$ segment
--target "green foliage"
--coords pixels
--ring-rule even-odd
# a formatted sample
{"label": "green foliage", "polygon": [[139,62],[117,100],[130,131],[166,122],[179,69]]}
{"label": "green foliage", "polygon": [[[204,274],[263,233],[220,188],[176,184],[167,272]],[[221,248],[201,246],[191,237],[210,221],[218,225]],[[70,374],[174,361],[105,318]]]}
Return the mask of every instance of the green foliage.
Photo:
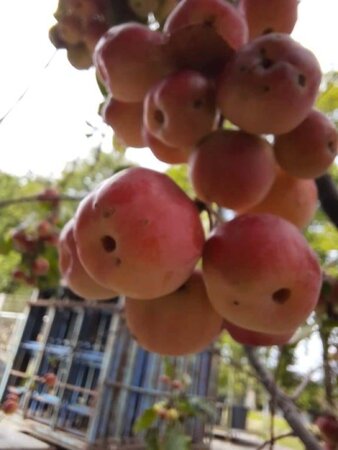
{"label": "green foliage", "polygon": [[188,395],[187,389],[191,381],[189,375],[185,373],[179,374],[169,358],[164,358],[164,374],[161,378],[162,382],[168,386],[169,392],[164,394],[164,399],[155,403],[149,408],[143,411],[136,421],[133,429],[135,433],[143,433],[147,450],[186,450],[190,449],[191,439],[186,433],[185,426],[190,419],[195,418],[200,418],[205,420],[212,421],[216,418],[216,412],[212,406],[206,399]]}

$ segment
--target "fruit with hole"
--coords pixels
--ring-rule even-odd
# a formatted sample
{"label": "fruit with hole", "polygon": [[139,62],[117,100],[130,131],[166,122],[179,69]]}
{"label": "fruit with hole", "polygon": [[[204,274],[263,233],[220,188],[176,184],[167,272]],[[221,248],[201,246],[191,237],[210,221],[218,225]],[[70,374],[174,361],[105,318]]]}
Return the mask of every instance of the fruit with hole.
{"label": "fruit with hole", "polygon": [[171,75],[162,80],[152,88],[145,98],[144,107],[144,124],[147,130],[159,140],[170,146],[178,148],[191,148],[206,134],[210,132],[215,125],[216,117],[215,91],[212,83],[205,77],[198,72],[190,70],[182,70]]}
{"label": "fruit with hole", "polygon": [[318,62],[313,53],[299,44],[286,34],[278,33],[273,33],[256,38],[239,50],[233,60],[228,63],[218,81],[218,104],[224,116],[244,131],[260,134],[280,134],[288,132],[300,124],[310,112],[316,98],[321,79],[321,70]]}
{"label": "fruit with hole", "polygon": [[297,20],[297,11],[299,0],[241,0],[240,7],[245,15],[249,30],[249,39],[251,40],[258,36],[273,32],[277,32],[289,34],[292,32]]}
{"label": "fruit with hole", "polygon": [[75,216],[75,239],[80,260],[87,271],[97,282],[108,288],[134,298],[154,298],[165,295],[175,290],[188,279],[201,255],[204,242],[204,233],[197,208],[193,201],[166,175],[152,170],[138,167],[124,170],[107,179],[93,194],[81,202]]}
{"label": "fruit with hole", "polygon": [[78,295],[88,300],[104,300],[113,298],[117,296],[116,292],[106,288],[97,283],[85,270],[79,259],[73,233],[74,221],[72,218],[64,227],[61,232],[58,246],[59,254],[59,268],[63,279],[67,286]]}
{"label": "fruit with hole", "polygon": [[238,8],[228,2],[221,0],[181,0],[177,6],[168,17],[164,25],[164,31],[171,33],[191,25],[202,24],[206,27],[212,27],[224,40],[232,49],[237,49],[247,42],[248,36],[248,30],[246,21]]}
{"label": "fruit with hole", "polygon": [[209,298],[216,311],[228,321],[238,326],[263,333],[284,334],[293,333],[315,308],[318,298],[321,285],[321,271],[317,257],[304,237],[296,227],[282,218],[269,214],[244,214],[215,228],[205,245],[203,255],[203,272]]}

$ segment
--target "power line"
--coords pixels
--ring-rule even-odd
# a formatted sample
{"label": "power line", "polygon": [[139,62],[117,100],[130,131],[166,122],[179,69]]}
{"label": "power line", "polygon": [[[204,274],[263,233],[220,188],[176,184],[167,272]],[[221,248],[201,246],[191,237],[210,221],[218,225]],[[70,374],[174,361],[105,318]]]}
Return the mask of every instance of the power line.
{"label": "power line", "polygon": [[[32,87],[34,83],[33,83],[27,87],[20,95],[14,103],[0,119],[0,126],[6,118],[7,118],[23,99],[30,90]],[[43,67],[41,71],[42,72],[47,69],[53,60],[57,52],[57,50],[54,51],[54,52],[47,62]]]}

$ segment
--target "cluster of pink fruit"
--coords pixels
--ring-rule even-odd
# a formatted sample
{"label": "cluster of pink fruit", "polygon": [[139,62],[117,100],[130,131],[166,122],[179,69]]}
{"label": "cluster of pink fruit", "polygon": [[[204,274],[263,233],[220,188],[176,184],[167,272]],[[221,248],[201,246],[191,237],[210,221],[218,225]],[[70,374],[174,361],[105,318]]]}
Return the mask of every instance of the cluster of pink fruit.
{"label": "cluster of pink fruit", "polygon": [[38,278],[46,276],[49,272],[50,266],[48,259],[44,256],[45,250],[49,247],[56,247],[58,243],[59,230],[57,226],[59,203],[59,194],[54,188],[46,188],[37,196],[37,200],[50,203],[51,212],[44,219],[30,223],[20,225],[16,228],[11,230],[11,240],[14,249],[21,254],[21,260],[19,265],[12,271],[12,279],[17,282],[24,283],[32,286],[37,285]]}
{"label": "cluster of pink fruit", "polygon": [[61,234],[59,248],[61,273],[69,287],[86,298],[110,298],[118,294],[126,297],[125,308],[127,323],[133,335],[148,350],[163,354],[178,355],[199,351],[215,339],[224,328],[239,342],[257,345],[285,344],[314,309],[318,300],[322,276],[317,258],[298,228],[308,225],[317,207],[317,194],[314,179],[324,173],[333,161],[337,151],[337,132],[329,120],[313,107],[321,79],[320,67],[314,55],[289,36],[297,19],[297,0],[242,0],[237,6],[223,0],[181,0],[169,15],[161,32],[137,23],[127,23],[110,28],[101,38],[95,48],[93,58],[98,74],[109,93],[102,111],[103,119],[112,126],[116,135],[126,146],[141,147],[148,146],[159,159],[171,163],[188,163],[191,182],[199,201],[234,210],[236,218],[218,226],[206,238],[196,204],[165,175],[143,168],[128,169],[107,180],[81,202],[73,220],[68,223]]}

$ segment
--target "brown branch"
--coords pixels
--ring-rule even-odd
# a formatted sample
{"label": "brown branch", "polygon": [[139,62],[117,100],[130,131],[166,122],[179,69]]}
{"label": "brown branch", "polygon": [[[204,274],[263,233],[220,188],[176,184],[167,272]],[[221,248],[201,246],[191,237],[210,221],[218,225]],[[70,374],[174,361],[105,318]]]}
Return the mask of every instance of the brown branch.
{"label": "brown branch", "polygon": [[321,450],[321,446],[315,437],[306,427],[302,419],[300,414],[291,398],[286,395],[277,385],[271,374],[268,372],[259,359],[253,347],[249,346],[244,346],[245,351],[248,358],[249,362],[257,374],[260,381],[266,389],[275,400],[277,405],[282,411],[284,416],[294,433],[303,443],[307,450]]}
{"label": "brown branch", "polygon": [[39,194],[30,196],[26,196],[17,198],[2,200],[0,200],[0,208],[2,208],[10,206],[16,204],[30,203],[37,202],[44,202],[46,203],[51,202],[56,200],[59,201],[71,201],[78,202],[82,200],[83,196],[74,196],[62,194],[58,195],[57,199],[40,198],[41,194],[42,193]]}
{"label": "brown branch", "polygon": [[334,225],[338,228],[338,191],[334,182],[332,178],[329,174],[326,174],[316,179],[316,184],[317,186],[319,199],[323,210]]}
{"label": "brown branch", "polygon": [[272,444],[272,445],[279,440],[287,437],[291,437],[295,436],[295,433],[292,431],[279,435],[273,437],[273,438],[262,443],[256,450],[261,450],[267,445]]}

